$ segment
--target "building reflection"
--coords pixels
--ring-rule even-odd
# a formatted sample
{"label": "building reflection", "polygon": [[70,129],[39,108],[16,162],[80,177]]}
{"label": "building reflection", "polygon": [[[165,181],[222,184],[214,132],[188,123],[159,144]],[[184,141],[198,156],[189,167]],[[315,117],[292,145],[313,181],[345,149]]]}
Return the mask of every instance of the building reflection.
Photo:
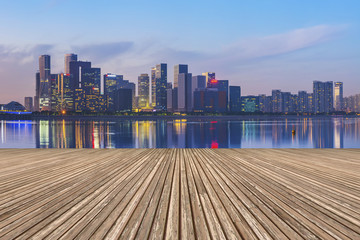
{"label": "building reflection", "polygon": [[219,121],[188,121],[182,120],[170,121],[166,120],[148,121],[117,121],[113,122],[103,121],[54,121],[42,120],[28,126],[12,122],[1,121],[1,142],[4,146],[10,139],[15,142],[17,138],[23,137],[33,139],[37,148],[176,148],[210,148],[216,146],[220,148],[263,147],[269,147],[282,148],[286,147],[315,148],[334,148],[355,147],[360,145],[360,119],[330,118],[301,118],[289,120],[285,119],[263,120]]}

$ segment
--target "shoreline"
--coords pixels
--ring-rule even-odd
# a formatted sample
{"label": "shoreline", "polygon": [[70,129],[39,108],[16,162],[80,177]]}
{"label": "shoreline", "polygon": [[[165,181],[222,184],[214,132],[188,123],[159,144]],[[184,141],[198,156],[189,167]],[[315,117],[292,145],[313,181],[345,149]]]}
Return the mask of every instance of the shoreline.
{"label": "shoreline", "polygon": [[356,115],[217,115],[203,115],[195,116],[197,115],[175,116],[152,116],[146,115],[130,116],[104,115],[98,116],[94,115],[84,116],[77,115],[55,116],[48,116],[26,115],[0,115],[0,120],[30,120],[28,121],[37,120],[100,120],[139,120],[144,121],[167,120],[250,120],[254,119],[258,120],[281,119],[293,119],[316,118],[359,118],[360,116]]}

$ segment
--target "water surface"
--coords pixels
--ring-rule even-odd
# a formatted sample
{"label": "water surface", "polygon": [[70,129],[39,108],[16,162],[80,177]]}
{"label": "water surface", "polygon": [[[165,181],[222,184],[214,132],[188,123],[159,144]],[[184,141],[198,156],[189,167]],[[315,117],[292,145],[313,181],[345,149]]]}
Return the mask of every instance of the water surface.
{"label": "water surface", "polygon": [[116,121],[76,121],[54,120],[22,121],[0,121],[0,148],[360,148],[360,118],[330,117],[322,118],[289,118],[242,120],[219,120],[215,121],[193,120],[168,120],[164,119],[153,121],[122,120]]}

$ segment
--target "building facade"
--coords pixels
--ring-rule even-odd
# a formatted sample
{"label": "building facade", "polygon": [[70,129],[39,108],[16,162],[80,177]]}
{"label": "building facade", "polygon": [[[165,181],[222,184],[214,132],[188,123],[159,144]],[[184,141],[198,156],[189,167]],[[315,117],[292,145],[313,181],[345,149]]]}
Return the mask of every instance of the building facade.
{"label": "building facade", "polygon": [[230,112],[241,112],[241,90],[240,86],[230,86],[229,89],[230,95],[229,108]]}
{"label": "building facade", "polygon": [[141,74],[138,78],[138,107],[140,108],[144,108],[149,106],[149,75],[147,74]]}
{"label": "building facade", "polygon": [[334,105],[335,111],[344,111],[344,106],[343,89],[343,82],[335,82],[334,85]]}

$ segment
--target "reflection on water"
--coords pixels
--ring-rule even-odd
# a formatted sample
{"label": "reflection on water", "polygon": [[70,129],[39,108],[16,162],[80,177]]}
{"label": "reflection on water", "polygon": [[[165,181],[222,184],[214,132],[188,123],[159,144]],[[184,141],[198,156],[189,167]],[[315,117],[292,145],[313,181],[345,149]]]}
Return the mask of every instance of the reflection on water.
{"label": "reflection on water", "polygon": [[360,118],[338,118],[315,118],[260,120],[220,121],[192,121],[180,120],[134,121],[126,120],[113,122],[105,121],[64,121],[47,120],[33,121],[0,121],[1,140],[0,148],[176,148],[299,148],[360,148]]}

